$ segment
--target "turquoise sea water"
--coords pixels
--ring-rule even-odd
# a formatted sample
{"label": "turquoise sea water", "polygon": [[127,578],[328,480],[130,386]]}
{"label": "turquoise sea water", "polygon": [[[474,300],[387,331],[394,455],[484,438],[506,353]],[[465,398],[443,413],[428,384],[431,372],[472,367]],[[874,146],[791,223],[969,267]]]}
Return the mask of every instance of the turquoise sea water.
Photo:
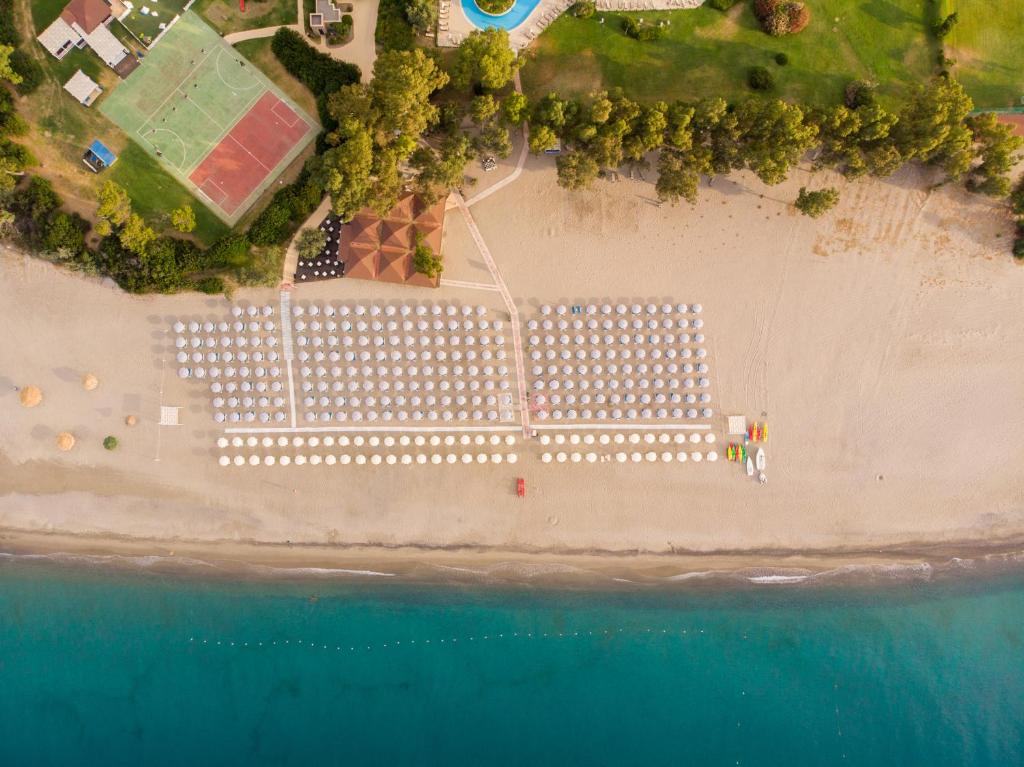
{"label": "turquoise sea water", "polygon": [[237,582],[63,566],[0,557],[0,765],[278,765],[1017,765],[1024,759],[1024,578],[1019,575],[930,583],[906,582],[868,588],[769,586],[729,589],[594,592],[310,580]]}

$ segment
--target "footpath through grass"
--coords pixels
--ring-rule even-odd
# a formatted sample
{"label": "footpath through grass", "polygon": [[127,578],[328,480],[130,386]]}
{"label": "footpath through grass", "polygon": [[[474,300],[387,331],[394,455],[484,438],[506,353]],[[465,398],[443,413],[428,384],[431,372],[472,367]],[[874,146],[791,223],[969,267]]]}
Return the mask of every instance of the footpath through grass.
{"label": "footpath through grass", "polygon": [[[623,13],[598,13],[585,21],[564,13],[530,48],[522,75],[525,90],[536,98],[552,90],[578,96],[596,89],[622,88],[625,93],[640,100],[694,100],[708,95],[733,99],[751,92],[745,81],[752,65],[770,68],[777,82],[773,95],[820,105],[838,102],[848,81],[863,78],[878,81],[883,99],[901,94],[908,85],[928,79],[936,70],[937,47],[926,31],[925,0],[821,0],[811,3],[812,18],[808,28],[796,35],[777,38],[763,33],[747,0],[742,0],[726,14],[705,6],[696,9],[660,12],[646,11],[628,14],[647,23],[670,22],[663,40],[642,42],[627,37],[622,31]],[[774,56],[784,52],[790,61],[786,67],[775,64]]]}
{"label": "footpath through grass", "polygon": [[1024,107],[1024,3],[1020,0],[944,0],[944,15],[956,11],[959,21],[945,41],[946,56],[955,61],[953,71],[979,107],[995,108]]}
{"label": "footpath through grass", "polygon": [[219,32],[223,34],[266,27],[297,24],[297,0],[247,0],[245,11],[241,11],[238,0],[197,0],[190,9],[203,17]]}

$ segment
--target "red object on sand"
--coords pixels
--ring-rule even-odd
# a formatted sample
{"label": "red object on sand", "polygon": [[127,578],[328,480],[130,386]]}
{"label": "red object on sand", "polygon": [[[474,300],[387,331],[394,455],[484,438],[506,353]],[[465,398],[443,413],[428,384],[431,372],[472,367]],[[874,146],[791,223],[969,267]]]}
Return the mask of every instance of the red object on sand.
{"label": "red object on sand", "polygon": [[240,11],[244,12],[245,10],[245,0],[239,0],[239,3]]}
{"label": "red object on sand", "polygon": [[525,485],[525,478],[517,478],[517,494],[519,498],[525,497],[526,492]]}

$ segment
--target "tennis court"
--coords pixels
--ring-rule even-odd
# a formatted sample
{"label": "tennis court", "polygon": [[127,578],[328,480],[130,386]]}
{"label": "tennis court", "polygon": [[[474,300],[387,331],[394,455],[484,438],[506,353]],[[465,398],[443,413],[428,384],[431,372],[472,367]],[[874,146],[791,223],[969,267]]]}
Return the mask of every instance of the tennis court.
{"label": "tennis court", "polygon": [[315,138],[317,124],[191,11],[186,13],[170,28],[137,69],[108,96],[101,111],[153,155],[222,219],[233,225],[298,154]]}

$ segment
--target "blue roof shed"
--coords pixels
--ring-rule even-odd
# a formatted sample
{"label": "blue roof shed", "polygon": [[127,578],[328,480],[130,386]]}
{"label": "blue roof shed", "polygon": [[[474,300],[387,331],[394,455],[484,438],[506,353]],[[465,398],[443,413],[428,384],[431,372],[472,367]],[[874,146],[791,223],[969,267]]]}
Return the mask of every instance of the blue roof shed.
{"label": "blue roof shed", "polygon": [[83,160],[93,171],[98,173],[105,168],[113,165],[117,158],[116,155],[99,140],[94,140],[90,145],[85,154]]}

